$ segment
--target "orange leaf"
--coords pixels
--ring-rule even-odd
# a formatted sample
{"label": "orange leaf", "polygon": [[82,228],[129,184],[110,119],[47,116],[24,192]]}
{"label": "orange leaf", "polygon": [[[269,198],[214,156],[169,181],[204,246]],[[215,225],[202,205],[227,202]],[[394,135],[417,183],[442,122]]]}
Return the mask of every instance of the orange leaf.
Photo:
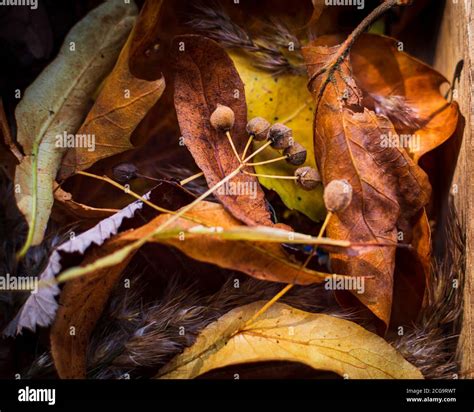
{"label": "orange leaf", "polygon": [[[378,115],[362,105],[362,93],[352,77],[349,59],[338,60],[339,45],[334,45],[335,37],[322,37],[303,50],[310,78],[309,88],[316,100],[315,127],[315,149],[316,159],[325,185],[333,179],[346,179],[352,186],[354,195],[349,207],[331,218],[328,228],[330,238],[350,240],[356,242],[392,242],[396,245],[398,229],[410,234],[411,220],[429,200],[431,189],[427,176],[411,159],[405,149],[395,146],[384,147],[381,143],[381,136],[397,133],[387,117]],[[345,254],[331,254],[331,268],[339,273],[352,276],[374,276],[367,280],[365,293],[355,296],[388,326],[390,318],[393,288],[393,278],[395,259],[395,248],[375,248],[350,259]]]}

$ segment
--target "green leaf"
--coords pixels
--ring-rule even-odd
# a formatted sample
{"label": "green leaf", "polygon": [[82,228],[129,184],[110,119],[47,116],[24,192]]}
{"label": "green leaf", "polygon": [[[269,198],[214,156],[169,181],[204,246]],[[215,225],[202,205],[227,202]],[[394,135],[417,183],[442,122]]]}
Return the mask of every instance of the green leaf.
{"label": "green leaf", "polygon": [[133,2],[128,4],[120,0],[110,0],[91,12],[75,26],[66,37],[57,57],[38,77],[26,91],[15,112],[18,128],[17,140],[21,144],[26,155],[16,170],[15,182],[16,186],[16,200],[29,225],[27,240],[19,255],[23,257],[30,245],[37,245],[42,241],[53,202],[53,186],[62,157],[67,149],[58,137],[76,133],[86,114],[93,94],[103,79],[111,70],[133,24],[137,10]]}

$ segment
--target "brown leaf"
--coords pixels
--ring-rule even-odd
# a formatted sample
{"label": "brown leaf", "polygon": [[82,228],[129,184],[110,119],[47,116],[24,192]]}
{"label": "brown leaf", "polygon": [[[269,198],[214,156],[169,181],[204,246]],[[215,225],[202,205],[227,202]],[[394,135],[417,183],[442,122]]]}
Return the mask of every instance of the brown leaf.
{"label": "brown leaf", "polygon": [[[201,36],[189,35],[175,37],[174,52],[176,56],[175,98],[175,106],[181,131],[186,145],[200,168],[204,173],[209,187],[213,186],[236,169],[239,164],[224,133],[216,131],[210,124],[210,116],[219,104],[230,107],[235,113],[235,123],[230,132],[238,153],[242,154],[248,138],[245,128],[247,120],[247,109],[243,84],[232,61],[227,54],[216,42]],[[256,178],[241,172],[229,181],[222,191],[217,191],[215,195],[229,212],[239,220],[249,225],[271,225],[270,215],[265,204],[264,194]],[[184,51],[179,51],[180,45],[184,47]]]}
{"label": "brown leaf", "polygon": [[[178,235],[164,238],[156,237],[156,242],[175,247],[188,256],[197,260],[214,264],[224,268],[240,271],[259,279],[288,283],[309,284],[322,282],[329,274],[314,271],[309,269],[301,269],[301,263],[292,261],[284,252],[279,244],[244,241],[237,241],[221,240],[215,237],[203,236],[195,235],[190,236],[186,235],[182,241]],[[180,218],[165,230],[167,231],[174,230],[185,231],[193,227],[201,225],[226,229],[242,226],[242,224],[226,212],[220,204],[205,202],[201,202],[185,215],[188,219]],[[165,214],[157,217],[147,224],[137,229],[125,233],[121,236],[122,246],[141,238],[155,229],[172,216]]]}
{"label": "brown leaf", "polygon": [[358,39],[351,51],[351,62],[354,76],[359,87],[370,96],[374,107],[389,117],[399,134],[409,134],[415,137],[409,151],[416,163],[425,154],[443,143],[454,133],[458,121],[459,111],[457,102],[450,103],[440,94],[440,85],[448,82],[446,78],[429,66],[405,53],[398,50],[398,44],[396,40],[388,37],[369,34],[365,34]]}
{"label": "brown leaf", "polygon": [[[387,117],[378,115],[362,105],[362,94],[351,75],[351,68],[348,57],[341,62],[337,62],[339,46],[329,43],[333,38],[322,37],[303,50],[310,78],[309,88],[316,100],[315,129],[315,143],[316,159],[325,185],[333,179],[346,179],[353,187],[353,200],[348,208],[332,217],[328,226],[328,233],[331,238],[363,242],[375,241],[397,243],[397,229],[409,232],[411,219],[429,200],[431,188],[427,176],[412,160],[403,148],[390,146],[385,148],[380,144],[382,135],[395,134],[395,129]],[[395,248],[376,248],[349,259],[341,254],[331,254],[332,269],[339,273],[354,276],[373,275],[373,279],[367,279],[365,293],[356,297],[388,326],[391,310],[395,256]],[[320,71],[328,68],[334,64],[337,70]]]}
{"label": "brown leaf", "polygon": [[129,58],[131,38],[129,37],[112,72],[107,79],[93,107],[76,135],[92,135],[95,139],[95,147],[92,151],[87,147],[77,147],[67,152],[63,159],[59,175],[59,179],[64,179],[77,172],[88,168],[99,160],[125,151],[134,148],[129,139],[134,130],[150,109],[162,95],[165,87],[165,81],[163,77],[157,80],[149,81],[137,78],[130,73],[129,66]]}
{"label": "brown leaf", "polygon": [[163,4],[163,0],[147,0],[142,8],[133,33],[131,39],[129,58],[130,71],[136,76],[150,80],[154,80],[161,77],[161,71],[156,69],[159,65],[159,53],[163,39],[160,36],[162,29],[160,24],[164,17],[162,8]]}
{"label": "brown leaf", "polygon": [[391,322],[395,329],[401,326],[408,326],[412,324],[416,321],[425,297],[425,291],[427,286],[431,280],[430,274],[431,270],[431,237],[429,221],[424,209],[420,211],[413,225],[413,234],[411,242],[412,249],[397,249],[394,277],[394,285],[392,311]]}
{"label": "brown leaf", "polygon": [[[80,278],[68,282],[61,293],[58,311],[50,333],[51,351],[55,366],[60,378],[67,379],[74,379],[85,378],[86,368],[86,352],[90,336],[106,304],[112,290],[120,278],[123,271],[134,255],[133,252],[117,266],[99,269],[90,276]],[[84,260],[83,264],[90,263],[114,250],[115,242],[111,241],[92,251]],[[74,327],[74,334],[70,333],[71,327]]]}

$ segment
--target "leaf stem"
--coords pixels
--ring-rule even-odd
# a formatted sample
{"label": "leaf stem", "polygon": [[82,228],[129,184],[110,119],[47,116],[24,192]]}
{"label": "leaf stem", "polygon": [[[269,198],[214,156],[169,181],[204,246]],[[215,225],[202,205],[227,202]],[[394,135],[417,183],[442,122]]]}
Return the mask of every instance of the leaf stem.
{"label": "leaf stem", "polygon": [[39,143],[35,141],[33,148],[32,155],[32,184],[33,192],[31,195],[31,220],[28,226],[28,231],[26,240],[22,248],[17,254],[17,261],[24,257],[31,246],[32,246],[36,225],[37,206],[38,200],[38,187],[37,189],[38,181],[38,170],[37,172],[39,149]]}
{"label": "leaf stem", "polygon": [[350,52],[351,49],[356,40],[362,35],[369,26],[383,14],[399,3],[399,0],[385,0],[362,20],[358,25],[341,45],[332,61],[332,63],[312,75],[309,80],[309,84],[317,77],[324,73],[328,73],[322,84],[317,97],[317,106],[314,112],[317,112],[320,100],[335,71],[338,69]]}
{"label": "leaf stem", "polygon": [[266,143],[262,145],[262,146],[252,153],[246,158],[241,162],[245,165],[247,165],[249,160],[256,156],[256,155],[262,151],[272,143],[271,141],[267,141]]}

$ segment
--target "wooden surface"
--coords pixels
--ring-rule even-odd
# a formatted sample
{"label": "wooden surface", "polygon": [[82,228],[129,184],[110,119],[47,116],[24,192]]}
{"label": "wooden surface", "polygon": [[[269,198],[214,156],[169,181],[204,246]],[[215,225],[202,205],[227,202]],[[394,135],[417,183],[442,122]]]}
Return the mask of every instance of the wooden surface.
{"label": "wooden surface", "polygon": [[474,41],[473,0],[446,0],[444,13],[438,38],[434,62],[434,66],[449,79],[452,79],[456,65],[460,59],[465,60],[459,83],[456,87],[458,94],[457,100],[460,105],[460,110],[465,120],[464,132],[455,169],[451,184],[457,185],[458,193],[453,195],[455,204],[463,217],[463,224],[467,241],[467,254],[463,328],[460,342],[461,378],[474,378],[474,267],[474,138],[473,134],[474,116]]}

